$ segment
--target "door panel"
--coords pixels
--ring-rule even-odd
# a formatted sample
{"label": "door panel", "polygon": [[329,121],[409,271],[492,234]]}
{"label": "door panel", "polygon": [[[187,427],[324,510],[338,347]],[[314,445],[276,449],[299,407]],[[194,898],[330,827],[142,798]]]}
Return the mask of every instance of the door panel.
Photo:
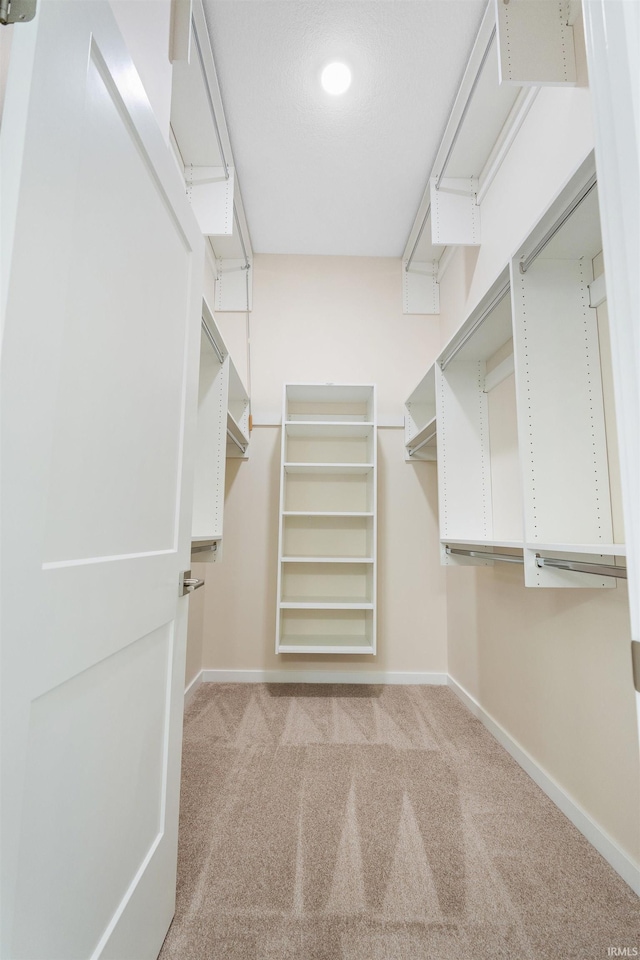
{"label": "door panel", "polygon": [[1,956],[15,960],[72,960],[90,957],[149,960],[157,955],[174,909],[187,598],[178,598],[178,573],[188,567],[203,255],[203,241],[184,195],[184,189],[106,0],[45,1],[34,21],[15,30],[0,149],[3,179],[3,271],[10,264],[2,342],[2,828]]}

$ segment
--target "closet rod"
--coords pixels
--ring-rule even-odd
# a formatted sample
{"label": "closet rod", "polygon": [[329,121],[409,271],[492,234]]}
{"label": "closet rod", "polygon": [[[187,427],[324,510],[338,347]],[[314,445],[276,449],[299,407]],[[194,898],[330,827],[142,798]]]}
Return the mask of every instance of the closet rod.
{"label": "closet rod", "polygon": [[244,454],[246,451],[246,444],[242,444],[235,436],[229,428],[227,428],[227,435],[240,450]]}
{"label": "closet rod", "polygon": [[433,429],[435,430],[430,434],[417,445],[415,446],[409,446],[408,449],[409,456],[411,456],[434,438],[435,438],[437,433],[437,429]]}
{"label": "closet rod", "polygon": [[619,567],[614,565],[566,560],[536,556],[536,564],[539,568],[548,567],[591,574],[601,576],[627,579],[627,572],[626,567]]}
{"label": "closet rod", "polygon": [[405,271],[408,272],[414,257],[416,250],[421,238],[431,211],[431,204],[429,204],[422,222],[418,235],[414,244],[410,255],[405,266]]}
{"label": "closet rod", "polygon": [[447,555],[460,556],[511,563],[524,564],[523,557],[492,553],[487,553],[478,551],[454,548],[446,546],[446,551]]}
{"label": "closet rod", "polygon": [[576,209],[589,194],[597,184],[597,175],[593,174],[580,192],[572,201],[568,207],[561,216],[548,231],[531,252],[527,256],[522,258],[519,264],[520,273],[525,274],[531,265]]}
{"label": "closet rod", "polygon": [[206,321],[203,317],[201,323],[202,329],[210,343],[220,363],[223,365],[225,357],[220,350]]}
{"label": "closet rod", "polygon": [[475,76],[460,117],[456,126],[453,137],[440,171],[435,178],[435,187],[439,190],[439,183],[447,167],[461,130],[474,94],[478,84],[496,34],[495,24],[492,30],[483,56]]}
{"label": "closet rod", "polygon": [[191,549],[192,554],[196,553],[211,552],[217,552],[218,545],[217,541],[211,541],[213,542],[202,544],[198,544],[196,545],[192,544]]}
{"label": "closet rod", "polygon": [[205,90],[214,127],[220,153],[225,173],[225,180],[229,180],[229,168],[225,156],[211,91],[209,84],[203,56],[195,20],[192,16],[191,24],[197,52],[204,81]]}
{"label": "closet rod", "polygon": [[[250,268],[250,263],[247,254],[243,236],[237,212],[235,201],[233,205],[233,210],[234,220],[236,224],[238,230],[238,234],[242,248],[243,253],[245,261],[245,267],[242,269],[249,270]],[[247,310],[248,308],[248,294],[247,296]]]}
{"label": "closet rod", "polygon": [[448,365],[462,348],[475,333],[501,301],[509,294],[510,285],[508,281],[503,288],[498,292],[492,301],[472,325],[465,335],[439,363],[442,370],[444,371]]}

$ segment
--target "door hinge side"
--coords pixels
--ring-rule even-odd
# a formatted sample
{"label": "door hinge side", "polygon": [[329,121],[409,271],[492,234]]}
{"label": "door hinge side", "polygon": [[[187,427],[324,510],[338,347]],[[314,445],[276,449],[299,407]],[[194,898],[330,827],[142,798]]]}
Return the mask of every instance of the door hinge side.
{"label": "door hinge side", "polygon": [[27,22],[33,20],[36,14],[37,0],[0,0],[0,25],[8,25],[16,23]]}

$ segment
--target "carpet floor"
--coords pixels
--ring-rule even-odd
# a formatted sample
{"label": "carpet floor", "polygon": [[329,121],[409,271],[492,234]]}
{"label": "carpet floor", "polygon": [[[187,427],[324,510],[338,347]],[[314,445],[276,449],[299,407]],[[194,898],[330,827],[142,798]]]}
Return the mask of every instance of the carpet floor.
{"label": "carpet floor", "polygon": [[499,960],[599,960],[640,951],[640,900],[447,687],[393,686],[205,684],[200,687],[185,716],[176,915],[159,960]]}

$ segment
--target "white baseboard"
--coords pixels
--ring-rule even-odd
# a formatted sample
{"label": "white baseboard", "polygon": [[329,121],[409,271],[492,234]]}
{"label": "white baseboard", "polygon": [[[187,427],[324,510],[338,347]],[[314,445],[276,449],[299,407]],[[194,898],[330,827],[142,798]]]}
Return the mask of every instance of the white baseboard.
{"label": "white baseboard", "polygon": [[447,673],[423,672],[402,672],[343,670],[321,670],[314,668],[293,670],[229,670],[205,669],[201,671],[202,682],[231,683],[334,683],[357,684],[386,684],[447,685]]}
{"label": "white baseboard", "polygon": [[632,889],[640,896],[640,869],[591,818],[537,763],[480,705],[468,692],[449,676],[448,685],[475,717],[479,719],[487,729],[544,792]]}
{"label": "white baseboard", "polygon": [[203,675],[204,671],[200,670],[187,686],[184,693],[184,708],[186,709],[191,702],[198,688],[203,683]]}

